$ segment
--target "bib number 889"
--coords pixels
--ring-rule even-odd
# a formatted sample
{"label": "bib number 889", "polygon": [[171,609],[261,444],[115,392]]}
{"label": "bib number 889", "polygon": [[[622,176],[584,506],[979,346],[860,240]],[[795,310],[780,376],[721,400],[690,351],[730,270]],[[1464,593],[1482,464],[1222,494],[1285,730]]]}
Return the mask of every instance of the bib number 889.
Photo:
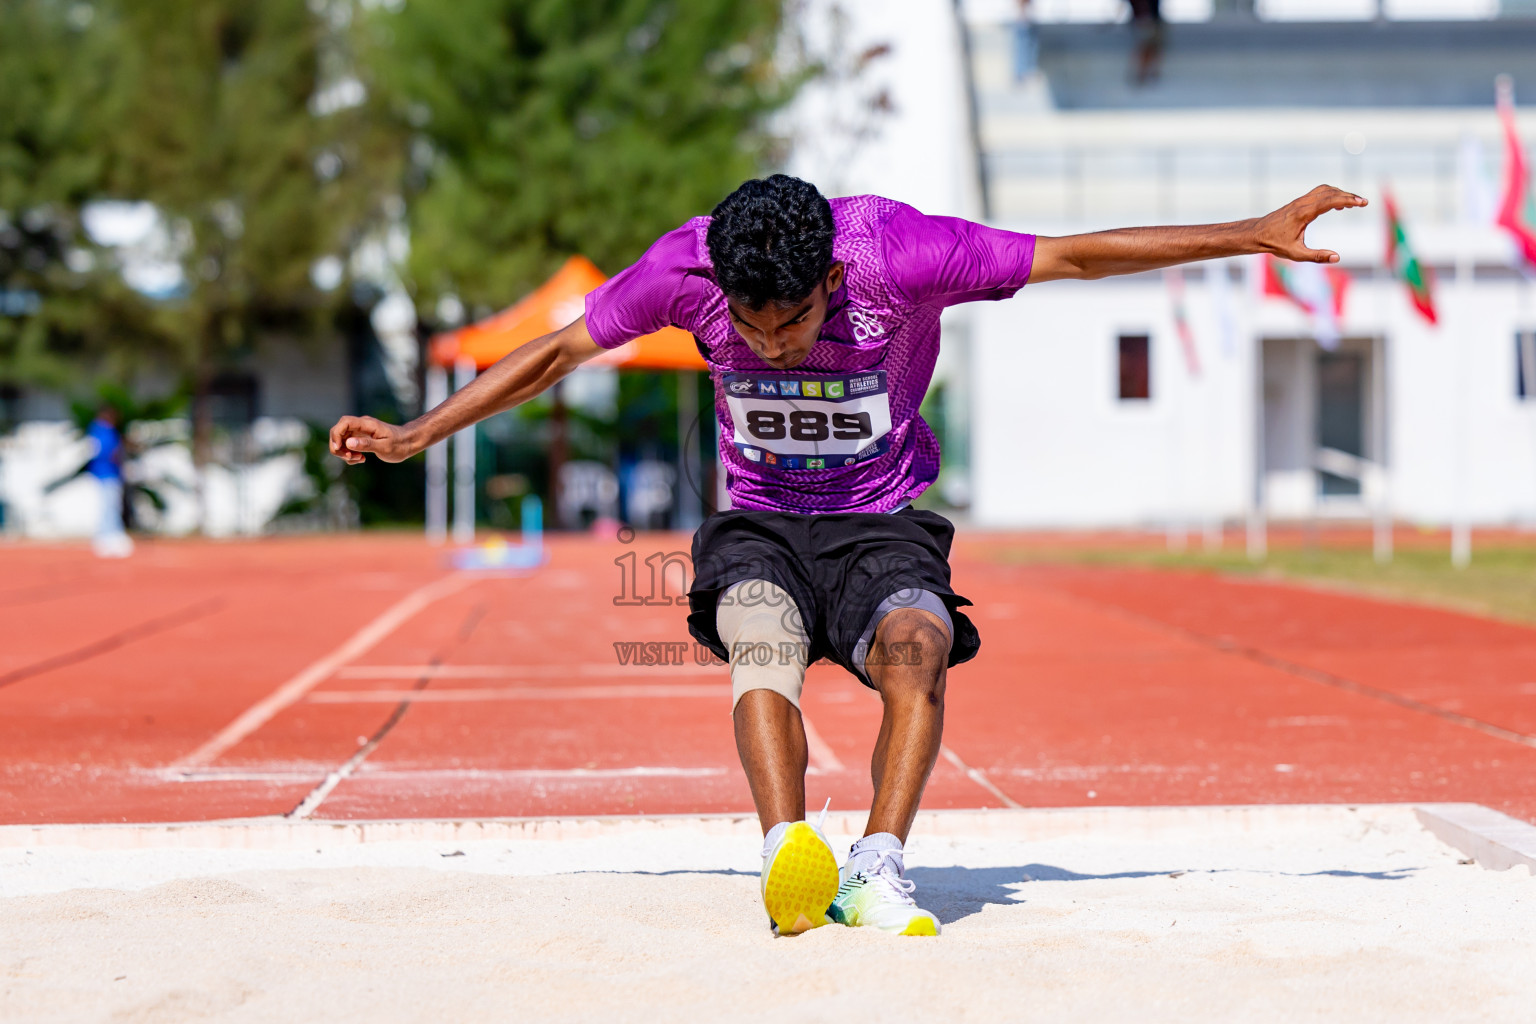
{"label": "bib number 889", "polygon": [[873,437],[871,417],[867,412],[847,413],[833,413],[830,418],[823,412],[812,410],[798,410],[789,414],[786,429],[786,416],[781,412],[766,410],[754,410],[747,414],[747,432],[759,440],[775,440],[787,437],[797,441],[824,441],[830,438],[841,440],[861,440]]}

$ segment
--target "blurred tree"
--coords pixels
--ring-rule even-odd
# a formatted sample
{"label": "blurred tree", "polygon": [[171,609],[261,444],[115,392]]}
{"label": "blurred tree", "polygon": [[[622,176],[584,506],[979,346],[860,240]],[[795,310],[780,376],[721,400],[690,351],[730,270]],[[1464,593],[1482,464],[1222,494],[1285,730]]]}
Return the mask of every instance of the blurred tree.
{"label": "blurred tree", "polygon": [[414,135],[405,176],[410,199],[411,275],[422,314],[431,317],[441,299],[477,314],[502,307],[542,281],[571,253],[583,253],[611,274],[636,259],[658,235],[703,212],[774,158],[765,117],[789,99],[802,76],[776,60],[782,2],[776,0],[411,0],[373,6],[369,57],[399,119]]}
{"label": "blurred tree", "polygon": [[117,338],[151,339],[156,334],[148,305],[122,281],[106,250],[94,245],[83,229],[81,214],[86,203],[104,194],[110,171],[109,147],[103,143],[122,111],[122,94],[115,88],[119,51],[113,27],[91,4],[38,0],[10,0],[0,5],[0,381],[66,388],[76,378],[80,355],[109,355]]}
{"label": "blurred tree", "polygon": [[111,131],[109,187],[118,195],[152,202],[169,227],[182,280],[159,310],[181,366],[193,379],[193,460],[207,461],[213,425],[207,387],[221,368],[266,333],[285,332],[300,337],[333,336],[332,316],[351,301],[347,267],[372,236],[381,248],[396,198],[401,140],[384,116],[351,47],[353,3],[347,0],[118,0],[112,8],[122,49],[115,84],[125,98]]}

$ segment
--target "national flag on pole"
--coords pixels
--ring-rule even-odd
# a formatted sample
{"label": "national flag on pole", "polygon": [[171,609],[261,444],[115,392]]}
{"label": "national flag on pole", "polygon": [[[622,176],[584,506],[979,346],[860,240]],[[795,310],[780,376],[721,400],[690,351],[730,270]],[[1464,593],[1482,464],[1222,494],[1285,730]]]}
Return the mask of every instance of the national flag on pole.
{"label": "national flag on pole", "polygon": [[1410,247],[1404,226],[1398,212],[1392,194],[1383,189],[1387,218],[1387,242],[1386,263],[1394,274],[1406,284],[1413,306],[1431,324],[1438,323],[1433,294],[1433,274],[1420,264]]}
{"label": "national flag on pole", "polygon": [[1348,273],[1337,266],[1284,261],[1270,254],[1265,256],[1263,294],[1291,300],[1311,316],[1317,342],[1326,349],[1336,349],[1341,336],[1340,326],[1350,279]]}
{"label": "national flag on pole", "polygon": [[1176,268],[1164,269],[1164,277],[1172,302],[1174,323],[1181,345],[1187,369],[1192,378],[1199,378],[1201,370],[1196,342],[1188,320],[1184,299],[1185,295],[1183,273],[1182,269]]}
{"label": "national flag on pole", "polygon": [[1510,233],[1527,272],[1536,269],[1536,204],[1532,197],[1525,153],[1517,133],[1512,82],[1508,75],[1500,75],[1496,81],[1497,106],[1506,141],[1506,176],[1505,191],[1497,216],[1497,223]]}

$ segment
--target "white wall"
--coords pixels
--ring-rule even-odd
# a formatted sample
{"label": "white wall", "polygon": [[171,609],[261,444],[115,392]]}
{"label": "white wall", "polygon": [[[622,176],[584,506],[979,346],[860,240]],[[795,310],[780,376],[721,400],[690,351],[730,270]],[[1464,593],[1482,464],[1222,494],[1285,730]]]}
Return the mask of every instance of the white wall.
{"label": "white wall", "polygon": [[[977,304],[972,438],[976,521],[991,526],[1098,526],[1201,521],[1243,514],[1252,472],[1251,354],[1246,345],[1227,351],[1205,285],[1193,280],[1186,285],[1186,306],[1198,347],[1200,376],[1191,376],[1174,329],[1171,300],[1161,274],[1098,282],[1060,282],[1028,287],[1010,302]],[[1118,400],[1117,338],[1120,334],[1149,333],[1152,338],[1151,400]]]}
{"label": "white wall", "polygon": [[[975,519],[989,526],[1115,526],[1239,518],[1249,509],[1257,449],[1255,356],[1258,338],[1296,338],[1310,335],[1307,317],[1288,303],[1233,285],[1239,335],[1235,353],[1226,356],[1209,289],[1197,279],[1186,284],[1186,306],[1200,354],[1202,376],[1192,379],[1184,365],[1173,323],[1171,299],[1161,275],[1029,286],[1010,302],[976,304],[973,425]],[[1484,263],[1481,277],[1464,293],[1449,279],[1439,282],[1440,327],[1431,327],[1413,310],[1399,281],[1356,277],[1341,326],[1347,336],[1385,338],[1388,501],[1396,519],[1443,525],[1462,509],[1477,524],[1536,523],[1536,402],[1516,398],[1514,340],[1516,330],[1536,328],[1536,284],[1489,277],[1494,265]],[[1152,400],[1144,403],[1116,401],[1116,335],[1142,331],[1153,335]],[[1314,512],[1315,481],[1308,472],[1289,483],[1270,478],[1270,510],[1280,516]],[[1332,512],[1367,514],[1365,503],[1333,502]],[[1297,431],[1310,439],[1313,414],[1308,401]],[[1298,376],[1300,387],[1312,387],[1304,366]]]}
{"label": "white wall", "polygon": [[[208,466],[202,474],[200,511],[197,479],[187,446],[178,442],[154,446],[124,466],[127,478],[157,482],[168,507],[157,525],[157,532],[179,536],[201,528],[209,537],[260,534],[287,498],[306,487],[298,454],[276,454],[242,467]],[[47,485],[71,476],[90,455],[90,445],[68,421],[34,421],[21,424],[15,433],[0,440],[0,500],[6,504],[6,534],[45,539],[90,537],[99,521],[99,492],[89,479],[76,478],[50,491]],[[259,418],[252,427],[260,450],[277,451],[302,441],[305,426],[300,421]]]}
{"label": "white wall", "polygon": [[[835,9],[847,18],[841,46],[845,61],[877,44],[890,44],[890,55],[871,60],[862,74],[809,83],[783,117],[783,129],[793,143],[785,172],[814,181],[827,195],[878,194],[910,204],[928,213],[975,217],[981,208],[967,113],[967,87],[958,27],[951,0],[805,0],[796,20],[812,51],[825,57],[836,43],[833,18]],[[889,95],[890,114],[872,118],[862,112],[865,103],[883,90]],[[857,137],[872,128],[867,138]]]}

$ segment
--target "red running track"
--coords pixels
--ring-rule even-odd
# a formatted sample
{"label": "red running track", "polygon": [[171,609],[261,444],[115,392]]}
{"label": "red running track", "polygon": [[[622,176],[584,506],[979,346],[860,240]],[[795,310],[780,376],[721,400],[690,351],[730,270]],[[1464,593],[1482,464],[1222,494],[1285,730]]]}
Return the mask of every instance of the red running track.
{"label": "red running track", "polygon": [[[288,814],[336,819],[748,811],[751,801],[733,749],[724,666],[695,664],[679,606],[630,604],[618,560],[634,551],[641,595],[648,593],[646,556],[687,550],[680,535],[642,535],[632,543],[556,537],[550,564],[526,578],[454,575],[415,537],[387,536],[145,544],[128,562],[98,562],[80,547],[0,547],[0,823],[202,820]],[[955,587],[974,600],[983,653],[951,674],[946,750],[924,800],[927,807],[1417,801],[1475,801],[1536,821],[1536,630],[1436,610],[1205,574],[1009,565],[999,537],[963,536],[955,555]],[[808,799],[853,809],[871,798],[866,759],[879,724],[878,700],[839,669],[813,666],[804,701],[813,747]],[[682,666],[623,664],[614,643],[684,643]]]}

